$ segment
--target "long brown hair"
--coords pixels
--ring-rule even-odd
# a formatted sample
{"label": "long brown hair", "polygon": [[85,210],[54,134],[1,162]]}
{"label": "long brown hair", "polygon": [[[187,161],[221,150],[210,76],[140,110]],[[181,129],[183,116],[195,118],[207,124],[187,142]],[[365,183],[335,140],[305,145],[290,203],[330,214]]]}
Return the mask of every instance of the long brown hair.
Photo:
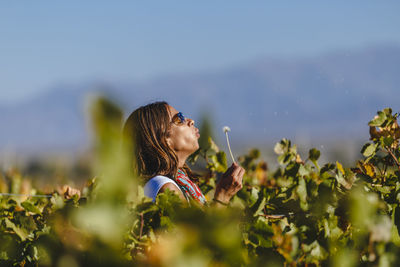
{"label": "long brown hair", "polygon": [[[167,102],[156,102],[140,107],[131,113],[124,126],[123,132],[125,143],[131,153],[132,159],[131,159],[133,173],[144,179],[143,182],[156,175],[163,175],[174,179],[178,169],[178,158],[175,152],[167,143],[166,138],[168,137],[170,125],[170,117]],[[196,178],[196,175],[192,173],[189,167],[185,164],[183,168],[190,178]]]}

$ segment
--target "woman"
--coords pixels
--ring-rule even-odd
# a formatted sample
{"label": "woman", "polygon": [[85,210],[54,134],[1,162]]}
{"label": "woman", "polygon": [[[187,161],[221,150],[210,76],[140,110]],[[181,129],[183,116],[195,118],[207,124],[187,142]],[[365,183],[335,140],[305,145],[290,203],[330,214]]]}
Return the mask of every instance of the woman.
{"label": "woman", "polygon": [[[131,146],[133,153],[134,170],[137,176],[145,178],[145,192],[146,196],[151,197],[154,201],[158,193],[163,192],[168,189],[178,194],[181,199],[186,200],[193,199],[204,205],[206,201],[199,187],[192,181],[195,177],[186,163],[187,158],[199,148],[198,140],[200,136],[199,131],[195,126],[193,120],[183,116],[183,114],[165,102],[155,102],[139,108],[132,112],[125,123],[124,130],[124,134]],[[216,188],[213,200],[216,205],[227,205],[232,197],[242,188],[242,180],[245,169],[234,163],[222,176]]]}

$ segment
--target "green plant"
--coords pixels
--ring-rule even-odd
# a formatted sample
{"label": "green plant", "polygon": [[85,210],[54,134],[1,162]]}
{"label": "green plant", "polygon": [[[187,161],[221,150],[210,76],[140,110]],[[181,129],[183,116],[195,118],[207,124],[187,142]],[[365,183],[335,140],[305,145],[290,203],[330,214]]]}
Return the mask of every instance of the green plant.
{"label": "green plant", "polygon": [[[82,189],[81,195],[66,196],[50,191],[51,198],[38,198],[18,196],[0,196],[0,264],[7,266],[55,266],[67,263],[79,266],[93,265],[102,266],[118,265],[161,266],[185,266],[189,265],[208,266],[321,266],[366,266],[372,265],[387,266],[400,264],[400,232],[400,159],[398,115],[387,109],[378,112],[378,116],[369,122],[371,140],[360,150],[364,156],[353,168],[346,168],[338,162],[319,165],[320,152],[314,148],[309,150],[307,157],[303,159],[288,139],[282,139],[274,148],[280,165],[276,170],[270,171],[266,162],[262,160],[259,149],[253,149],[238,158],[238,163],[246,169],[243,188],[232,201],[229,208],[203,207],[196,205],[186,205],[172,192],[168,191],[158,196],[155,203],[144,196],[142,187],[129,171],[129,162],[125,162],[127,151],[120,149],[121,137],[119,132],[122,114],[118,107],[105,99],[98,99],[93,105],[91,111],[94,131],[95,163],[92,167],[97,178],[88,178],[88,185]],[[217,180],[227,168],[226,154],[209,138],[208,144],[191,156],[191,163],[202,157],[208,166],[204,179],[200,180],[200,185],[207,198],[211,200]],[[43,194],[40,190],[33,188],[28,178],[14,170],[0,174],[0,188],[2,193]]]}

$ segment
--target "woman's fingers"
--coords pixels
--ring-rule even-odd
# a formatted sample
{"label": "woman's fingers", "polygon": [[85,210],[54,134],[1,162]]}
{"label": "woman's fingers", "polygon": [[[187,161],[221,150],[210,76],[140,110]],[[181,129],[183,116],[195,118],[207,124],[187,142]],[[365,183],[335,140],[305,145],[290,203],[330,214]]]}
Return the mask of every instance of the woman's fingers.
{"label": "woman's fingers", "polygon": [[235,164],[232,174],[233,178],[234,177],[238,176],[241,170],[242,169],[239,165]]}
{"label": "woman's fingers", "polygon": [[244,168],[240,167],[240,170],[238,174],[238,178],[240,181],[240,188],[242,188],[243,176],[245,172]]}
{"label": "woman's fingers", "polygon": [[232,184],[237,188],[241,189],[242,187],[242,182],[243,176],[245,171],[244,168],[240,167],[241,166],[236,165],[234,171],[232,173]]}
{"label": "woman's fingers", "polygon": [[232,174],[236,169],[236,168],[240,166],[236,164],[238,163],[232,163],[232,164],[229,168],[227,172],[228,174]]}
{"label": "woman's fingers", "polygon": [[227,170],[225,173],[227,175],[233,174],[231,173],[236,169],[234,168],[238,165],[234,163],[232,163],[232,164]]}
{"label": "woman's fingers", "polygon": [[241,168],[241,172],[239,174],[240,179],[241,183],[240,189],[241,187],[242,189],[243,183],[243,178],[245,171],[245,169],[243,168]]}
{"label": "woman's fingers", "polygon": [[243,177],[245,170],[240,166],[236,163],[233,163],[229,168],[224,174],[224,179],[220,181],[220,186],[228,190],[233,190],[234,192],[235,193],[242,188],[242,183]]}
{"label": "woman's fingers", "polygon": [[239,176],[242,180],[243,178],[243,176],[245,172],[245,169],[241,167],[240,166],[241,169],[239,173]]}

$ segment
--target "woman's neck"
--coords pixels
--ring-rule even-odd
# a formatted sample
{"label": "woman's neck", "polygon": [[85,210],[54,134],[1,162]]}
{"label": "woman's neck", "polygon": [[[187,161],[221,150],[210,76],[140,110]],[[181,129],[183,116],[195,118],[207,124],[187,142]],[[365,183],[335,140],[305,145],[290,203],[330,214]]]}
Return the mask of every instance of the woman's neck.
{"label": "woman's neck", "polygon": [[187,157],[178,157],[178,168],[183,168],[185,164]]}

